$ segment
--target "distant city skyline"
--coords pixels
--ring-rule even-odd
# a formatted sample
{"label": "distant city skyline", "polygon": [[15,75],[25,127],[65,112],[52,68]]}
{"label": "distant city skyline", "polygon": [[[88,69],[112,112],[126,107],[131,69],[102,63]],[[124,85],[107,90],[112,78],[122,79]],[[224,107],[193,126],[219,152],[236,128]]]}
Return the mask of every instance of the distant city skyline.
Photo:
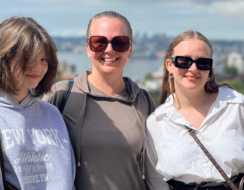
{"label": "distant city skyline", "polygon": [[55,36],[69,37],[84,36],[86,31],[89,20],[97,13],[107,10],[113,10],[127,17],[131,24],[134,34],[138,32],[142,34],[146,33],[150,36],[156,34],[165,34],[168,36],[175,36],[184,31],[190,29],[196,30],[204,34],[207,38],[215,40],[217,39],[228,40],[244,40],[244,0],[238,0],[169,0],[99,0],[35,0],[10,0],[10,1],[1,1],[0,22],[12,16],[19,16],[32,17],[46,29],[50,35]]}

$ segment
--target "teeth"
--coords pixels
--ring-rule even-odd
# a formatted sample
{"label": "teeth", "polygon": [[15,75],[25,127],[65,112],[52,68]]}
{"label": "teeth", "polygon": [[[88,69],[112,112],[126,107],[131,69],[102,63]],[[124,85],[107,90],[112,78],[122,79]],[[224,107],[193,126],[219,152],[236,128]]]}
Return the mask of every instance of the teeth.
{"label": "teeth", "polygon": [[117,59],[103,59],[108,62],[115,61]]}

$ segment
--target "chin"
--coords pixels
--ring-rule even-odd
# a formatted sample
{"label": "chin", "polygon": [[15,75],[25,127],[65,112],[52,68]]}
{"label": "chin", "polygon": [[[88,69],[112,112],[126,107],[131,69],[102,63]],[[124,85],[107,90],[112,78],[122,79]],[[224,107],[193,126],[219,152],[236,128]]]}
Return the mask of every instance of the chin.
{"label": "chin", "polygon": [[198,90],[204,89],[204,86],[196,85],[189,85],[184,87],[188,90],[195,90],[200,91]]}
{"label": "chin", "polygon": [[29,89],[34,89],[39,85],[31,85],[30,84]]}
{"label": "chin", "polygon": [[[103,72],[105,74],[110,75],[115,74],[119,74],[120,73],[118,69],[113,68],[111,69],[103,69],[102,73]],[[122,73],[123,73],[123,72],[122,71]]]}

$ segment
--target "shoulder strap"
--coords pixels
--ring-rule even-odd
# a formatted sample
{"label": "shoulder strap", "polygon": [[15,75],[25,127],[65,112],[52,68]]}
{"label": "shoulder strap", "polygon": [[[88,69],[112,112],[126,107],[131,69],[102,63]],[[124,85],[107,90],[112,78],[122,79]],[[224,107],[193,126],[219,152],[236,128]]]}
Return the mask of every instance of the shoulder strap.
{"label": "shoulder strap", "polygon": [[150,115],[151,111],[151,105],[149,96],[148,92],[144,89],[142,87],[142,90],[147,99],[149,109],[148,110],[148,115]]}
{"label": "shoulder strap", "polygon": [[67,88],[63,97],[61,104],[60,109],[59,109],[62,115],[65,106],[69,97],[71,91],[74,81],[75,80],[69,80],[67,87]]}
{"label": "shoulder strap", "polygon": [[[231,188],[233,190],[238,190],[238,189],[235,185],[230,179],[219,165],[208,151],[197,137],[192,129],[186,126],[185,127],[190,135],[191,135],[196,142],[202,150],[212,163],[222,176],[226,181]],[[241,187],[240,189],[242,189]]]}

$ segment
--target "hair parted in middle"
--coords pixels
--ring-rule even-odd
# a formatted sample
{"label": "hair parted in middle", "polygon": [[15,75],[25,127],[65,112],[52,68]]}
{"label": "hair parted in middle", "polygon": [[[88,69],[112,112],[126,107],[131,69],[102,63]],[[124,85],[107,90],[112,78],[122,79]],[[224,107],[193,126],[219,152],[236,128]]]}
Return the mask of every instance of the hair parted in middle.
{"label": "hair parted in middle", "polygon": [[[211,46],[211,44],[207,38],[199,32],[192,30],[188,30],[175,37],[174,39],[170,44],[167,50],[165,55],[164,64],[163,69],[164,67],[164,73],[162,87],[160,97],[160,104],[163,104],[166,100],[169,95],[174,93],[175,92],[174,85],[174,78],[170,76],[170,74],[166,67],[166,60],[171,58],[174,52],[174,48],[181,42],[185,40],[192,39],[198,39],[203,41],[210,47],[211,53],[211,58],[213,54],[212,44]],[[205,87],[205,91],[208,92],[217,92],[219,87],[224,86],[228,86],[228,87],[233,89],[233,87],[226,83],[220,84],[219,85],[216,81],[216,77],[213,68],[210,70],[209,77],[210,79],[206,82]]]}
{"label": "hair parted in middle", "polygon": [[[24,74],[32,65],[36,59],[38,55],[44,47],[48,61],[48,70],[44,77],[33,91],[35,97],[39,96],[50,91],[52,85],[55,81],[57,71],[58,61],[56,53],[57,53],[57,48],[55,43],[44,28],[38,24],[33,18],[19,17],[15,16],[5,20],[0,24],[0,85],[0,89],[7,93],[17,94],[20,88]],[[10,65],[11,60],[14,60],[13,70],[11,70]]]}
{"label": "hair parted in middle", "polygon": [[90,35],[90,28],[92,23],[95,19],[104,17],[113,18],[120,20],[124,22],[125,22],[126,26],[127,26],[128,32],[129,35],[128,35],[132,43],[133,41],[132,29],[130,23],[126,17],[114,11],[106,11],[99,13],[95,15],[95,16],[91,18],[88,25],[86,37],[88,42]]}

